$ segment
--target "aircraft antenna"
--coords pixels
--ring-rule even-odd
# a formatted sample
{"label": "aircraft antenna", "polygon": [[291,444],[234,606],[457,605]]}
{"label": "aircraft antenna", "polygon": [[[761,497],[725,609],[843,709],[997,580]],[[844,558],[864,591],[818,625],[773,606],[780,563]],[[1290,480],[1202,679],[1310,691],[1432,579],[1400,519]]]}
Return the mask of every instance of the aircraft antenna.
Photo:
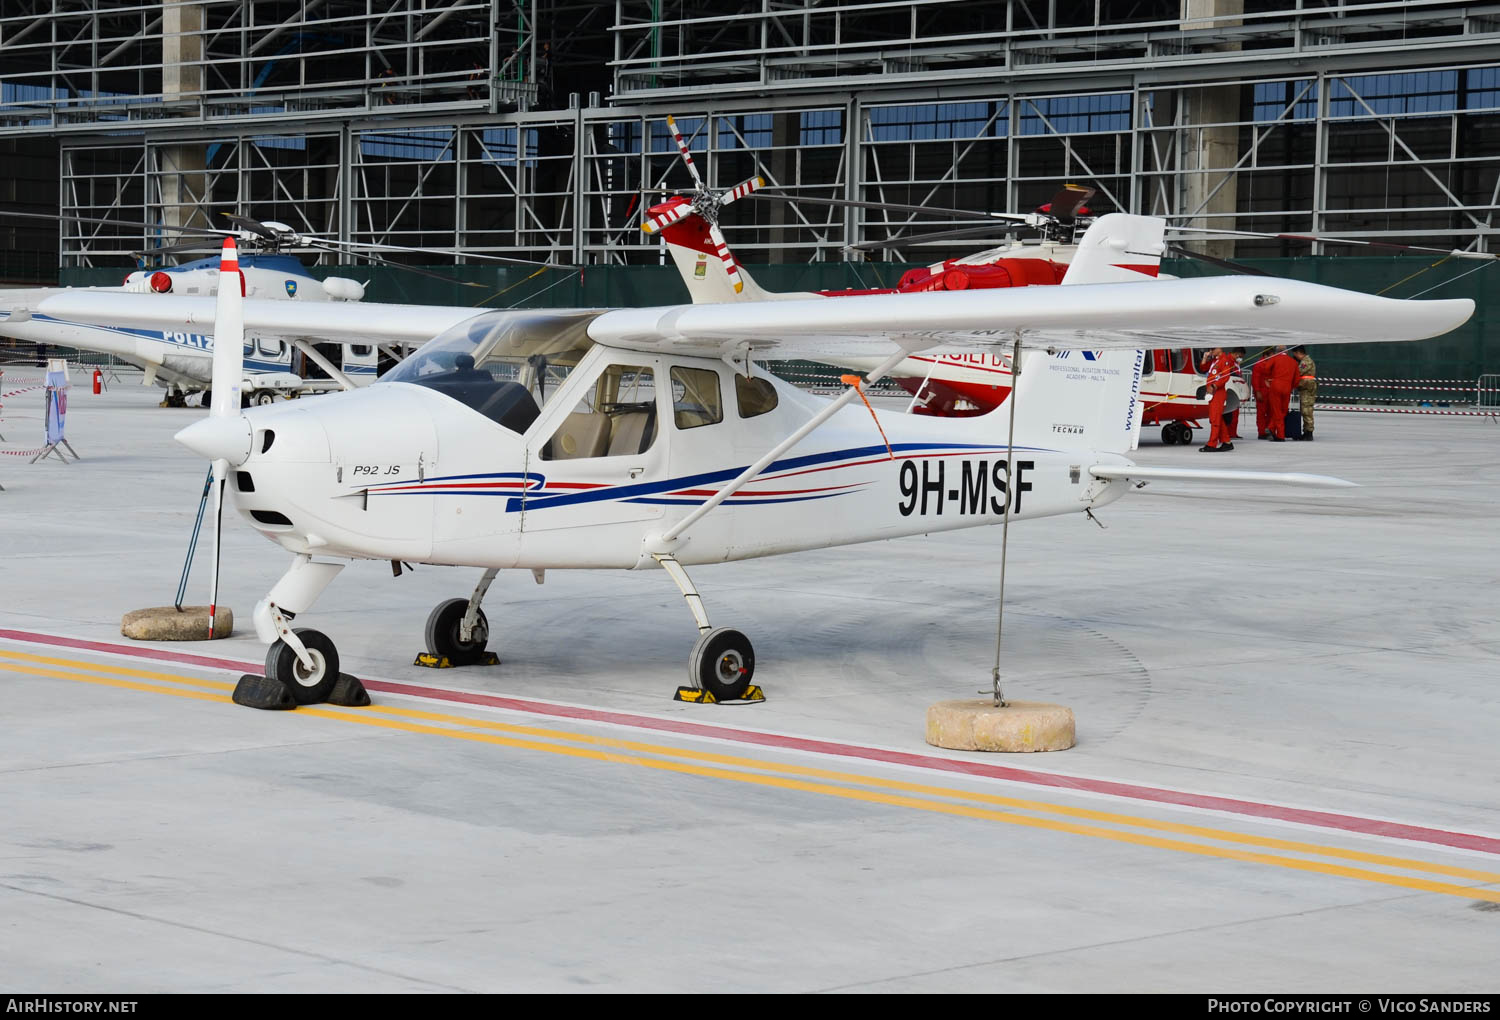
{"label": "aircraft antenna", "polygon": [[1010,393],[1010,420],[1007,453],[1007,488],[1002,527],[1002,551],[998,599],[997,630],[994,665],[992,671],[994,707],[1005,707],[1002,690],[1000,664],[1003,635],[1004,596],[1008,542],[1008,528],[1015,487],[1014,450],[1016,411],[1019,389],[1019,376],[1021,372],[1021,330],[1015,332],[1012,359],[1012,385]]}

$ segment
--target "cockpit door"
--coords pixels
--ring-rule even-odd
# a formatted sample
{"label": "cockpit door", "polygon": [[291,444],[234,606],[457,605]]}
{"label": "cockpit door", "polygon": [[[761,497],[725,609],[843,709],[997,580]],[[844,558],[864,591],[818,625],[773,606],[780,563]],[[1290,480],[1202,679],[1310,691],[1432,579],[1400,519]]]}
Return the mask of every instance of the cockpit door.
{"label": "cockpit door", "polygon": [[667,437],[663,424],[664,402],[660,359],[630,352],[596,347],[572,373],[526,434],[526,485],[521,526],[522,536],[555,529],[610,525],[655,519],[663,514],[661,485],[665,481]]}

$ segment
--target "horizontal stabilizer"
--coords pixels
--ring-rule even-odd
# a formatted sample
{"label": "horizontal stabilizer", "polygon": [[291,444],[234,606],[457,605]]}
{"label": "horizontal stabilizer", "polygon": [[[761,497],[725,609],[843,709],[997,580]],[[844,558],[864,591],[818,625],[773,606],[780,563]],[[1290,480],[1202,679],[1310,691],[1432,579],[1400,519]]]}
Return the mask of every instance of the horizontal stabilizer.
{"label": "horizontal stabilizer", "polygon": [[1227,469],[1101,465],[1095,465],[1088,469],[1093,476],[1106,479],[1119,478],[1143,481],[1170,480],[1197,481],[1218,481],[1296,485],[1316,487],[1357,487],[1357,483],[1331,476],[1297,472],[1268,472]]}

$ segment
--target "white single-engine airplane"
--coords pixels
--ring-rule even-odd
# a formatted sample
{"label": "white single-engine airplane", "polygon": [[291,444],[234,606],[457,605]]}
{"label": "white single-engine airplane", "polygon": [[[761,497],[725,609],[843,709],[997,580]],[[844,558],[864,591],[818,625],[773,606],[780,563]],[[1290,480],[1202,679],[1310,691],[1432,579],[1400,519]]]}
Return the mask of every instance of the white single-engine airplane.
{"label": "white single-engine airplane", "polygon": [[[438,604],[426,621],[429,652],[473,662],[490,638],[481,602],[499,569],[665,569],[685,596],[700,633],[688,663],[691,680],[721,700],[743,695],[755,671],[755,650],[740,630],[712,626],[685,567],[1090,510],[1117,500],[1138,481],[1202,479],[1349,485],[1326,476],[1136,466],[1126,456],[1139,438],[1141,348],[1194,343],[1245,345],[1413,340],[1444,334],[1471,317],[1472,301],[1399,301],[1284,279],[1218,277],[1128,284],[1078,284],[1065,301],[1053,287],[611,310],[489,311],[456,322],[372,386],[310,402],[238,409],[239,342],[217,345],[212,413],[177,435],[185,446],[214,460],[218,486],[253,527],[294,555],[291,567],[252,614],[257,633],[269,646],[265,670],[303,704],[327,698],[340,673],[336,644],[317,630],[293,626],[350,560],[363,558],[475,567],[485,572],[471,595]],[[58,295],[53,311],[85,320],[124,319],[158,329],[208,321],[224,340],[242,331],[397,340],[414,326],[388,306],[377,321],[355,306],[305,306],[242,300],[237,288],[220,288],[217,300],[122,302],[82,293]],[[1011,351],[1023,370],[1007,407],[982,417],[947,419],[872,411],[850,401],[904,358],[937,346]],[[878,365],[833,401],[808,395],[756,368],[755,357],[880,357]],[[1107,245],[1139,218],[1114,213],[1093,223],[1086,243]],[[233,271],[233,241],[225,243],[225,271]]]}

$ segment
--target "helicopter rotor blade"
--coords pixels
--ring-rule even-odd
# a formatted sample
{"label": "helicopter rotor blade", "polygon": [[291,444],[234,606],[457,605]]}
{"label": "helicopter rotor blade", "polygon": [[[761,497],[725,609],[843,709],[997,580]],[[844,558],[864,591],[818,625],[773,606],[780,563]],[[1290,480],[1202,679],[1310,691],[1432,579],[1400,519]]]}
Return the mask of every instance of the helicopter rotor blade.
{"label": "helicopter rotor blade", "polygon": [[233,236],[233,232],[210,228],[178,226],[77,215],[70,213],[46,214],[0,209],[0,217],[38,220],[54,223],[61,221],[100,224],[122,228],[169,232],[221,239],[226,236]]}
{"label": "helicopter rotor blade", "polygon": [[723,264],[726,272],[736,294],[743,292],[743,280],[740,273],[738,264],[721,231],[716,223],[709,223],[709,230],[710,238],[716,247],[718,256]]}
{"label": "helicopter rotor blade", "polygon": [[1452,257],[1488,260],[1500,259],[1500,254],[1452,249],[1445,249],[1429,246],[1403,244],[1392,242],[1328,236],[1262,232],[1196,227],[1182,227],[1170,226],[1166,229],[1178,235],[1189,234],[1205,234],[1337,244],[1343,244],[1448,255]]}
{"label": "helicopter rotor blade", "polygon": [[717,203],[721,208],[739,199],[748,196],[766,185],[763,177],[756,175],[744,181],[730,189],[716,196]]}
{"label": "helicopter rotor blade", "polygon": [[441,249],[347,241],[321,237],[310,237],[303,235],[302,240],[312,246],[329,246],[328,250],[347,249],[352,252],[361,251],[379,251],[439,255],[451,257],[461,257],[512,264],[558,267],[557,263],[500,256],[490,254],[451,249]]}
{"label": "helicopter rotor blade", "polygon": [[1064,225],[1073,223],[1079,211],[1096,192],[1096,188],[1068,183],[1063,185],[1050,201],[1049,205],[1051,216]]}
{"label": "helicopter rotor blade", "polygon": [[241,230],[247,231],[264,239],[275,241],[279,236],[276,232],[259,221],[252,218],[225,212],[220,214]]}
{"label": "helicopter rotor blade", "polygon": [[962,210],[943,207],[907,205],[903,204],[792,195],[778,189],[768,188],[758,190],[751,196],[762,200],[777,199],[801,203],[845,207],[850,207],[969,218],[982,221],[1000,220],[1005,221],[1031,222],[1036,218],[1036,214],[989,213],[972,210]]}
{"label": "helicopter rotor blade", "polygon": [[1205,262],[1244,275],[1267,276],[1273,275],[1267,271],[1207,254],[1192,251],[1180,245],[1168,243],[1167,250],[1172,254],[1178,257]]}
{"label": "helicopter rotor blade", "polygon": [[[478,288],[484,288],[485,284],[475,281],[464,281],[419,267],[409,265],[389,260],[365,251],[354,251],[350,254],[374,264],[381,265],[405,271],[435,279],[454,285]],[[320,250],[332,252],[338,252],[337,248],[324,248],[317,245],[312,245]]]}
{"label": "helicopter rotor blade", "polygon": [[995,225],[989,225],[911,235],[907,237],[893,238],[860,242],[846,246],[850,249],[861,250],[874,250],[884,248],[898,248],[923,243],[951,239],[977,237],[994,233]]}
{"label": "helicopter rotor blade", "polygon": [[648,234],[658,233],[683,219],[696,210],[692,202],[684,202],[660,214],[646,213],[641,224],[641,230]]}
{"label": "helicopter rotor blade", "polygon": [[667,124],[678,146],[681,156],[687,167],[697,189],[702,190],[706,186],[697,169],[690,151],[686,142],[678,129],[674,118],[669,114],[666,118]]}

